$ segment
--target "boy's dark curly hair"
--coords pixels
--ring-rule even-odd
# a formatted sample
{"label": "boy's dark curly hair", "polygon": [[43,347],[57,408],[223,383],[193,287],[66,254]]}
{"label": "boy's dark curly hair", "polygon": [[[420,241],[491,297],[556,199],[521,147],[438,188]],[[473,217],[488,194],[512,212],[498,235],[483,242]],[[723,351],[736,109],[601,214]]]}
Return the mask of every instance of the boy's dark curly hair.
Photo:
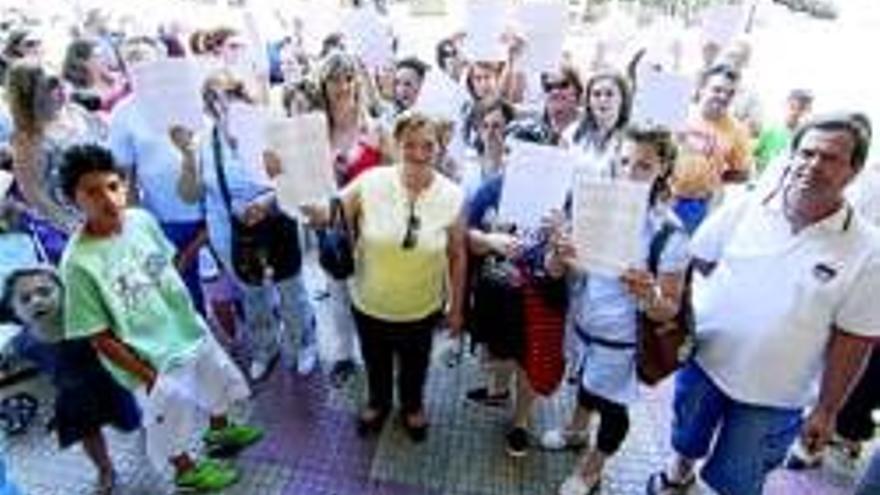
{"label": "boy's dark curly hair", "polygon": [[80,144],[69,147],[64,153],[60,173],[61,188],[66,197],[74,202],[77,184],[84,175],[94,172],[103,172],[115,174],[124,178],[124,173],[117,165],[110,151],[104,147],[94,144]]}

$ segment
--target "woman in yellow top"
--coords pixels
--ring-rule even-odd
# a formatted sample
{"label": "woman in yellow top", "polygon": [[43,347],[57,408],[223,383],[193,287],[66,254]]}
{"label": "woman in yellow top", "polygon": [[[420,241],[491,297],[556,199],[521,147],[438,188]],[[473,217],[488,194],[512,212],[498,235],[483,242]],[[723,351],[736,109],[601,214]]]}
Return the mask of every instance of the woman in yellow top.
{"label": "woman in yellow top", "polygon": [[[340,193],[346,215],[358,236],[355,245],[355,270],[351,284],[353,308],[368,377],[369,403],[359,416],[359,432],[363,434],[379,432],[391,407],[395,358],[399,361],[398,388],[403,424],[413,441],[423,441],[428,430],[422,399],[429,361],[433,330],[446,312],[448,326],[453,333],[461,331],[463,316],[463,298],[466,267],[465,228],[462,214],[463,193],[457,185],[434,170],[433,165],[438,148],[438,131],[436,123],[421,114],[404,114],[396,122],[394,133],[398,155],[397,165],[369,169],[352,182]],[[308,206],[302,209],[313,223],[326,223],[328,216],[327,208]]]}

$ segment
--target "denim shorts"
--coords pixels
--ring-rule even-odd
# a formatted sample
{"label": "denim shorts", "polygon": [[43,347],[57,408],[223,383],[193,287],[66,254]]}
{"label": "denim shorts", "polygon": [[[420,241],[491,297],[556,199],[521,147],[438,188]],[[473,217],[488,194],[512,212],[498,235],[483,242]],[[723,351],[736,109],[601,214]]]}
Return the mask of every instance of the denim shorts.
{"label": "denim shorts", "polygon": [[799,434],[802,423],[801,409],[787,409],[752,405],[734,400],[717,387],[699,365],[692,361],[677,373],[675,390],[672,446],[681,455],[694,461],[708,456],[701,472],[701,479],[720,495],[761,495],[766,475],[782,463],[790,446]]}

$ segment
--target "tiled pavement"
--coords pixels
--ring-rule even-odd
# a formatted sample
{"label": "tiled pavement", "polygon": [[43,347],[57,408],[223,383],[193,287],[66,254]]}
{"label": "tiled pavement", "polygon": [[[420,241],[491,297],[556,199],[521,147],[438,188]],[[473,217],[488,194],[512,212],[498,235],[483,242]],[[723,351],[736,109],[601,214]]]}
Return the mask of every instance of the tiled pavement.
{"label": "tiled pavement", "polygon": [[[255,387],[255,400],[239,412],[267,428],[267,438],[237,459],[244,478],[225,495],[551,495],[576,460],[573,453],[552,453],[533,450],[525,459],[513,460],[507,456],[502,445],[507,416],[503,411],[486,410],[463,402],[464,391],[480,382],[477,360],[468,356],[457,368],[435,363],[428,380],[427,403],[432,426],[426,443],[414,446],[395,422],[391,420],[378,440],[362,440],[356,435],[353,418],[364,391],[363,376],[359,376],[342,389],[332,389],[320,372],[302,378],[279,367],[268,381]],[[53,437],[44,431],[46,406],[40,423],[24,435],[8,439],[7,452],[11,475],[28,495],[75,495],[92,493],[94,473],[78,447],[59,453]],[[620,453],[609,464],[601,493],[609,495],[634,495],[643,493],[647,475],[663,463],[668,448],[669,384],[646,392],[644,400],[633,408],[631,432]],[[172,492],[167,473],[155,473],[142,456],[139,435],[121,436],[111,432],[109,437],[122,484],[119,495],[159,495]],[[852,475],[838,469],[826,469],[810,474],[774,473],[765,495],[842,495],[852,492]],[[535,417],[536,431],[562,423],[572,403],[571,389],[564,385],[555,398],[541,402]],[[45,387],[31,381],[26,387],[45,391]]]}
{"label": "tiled pavement", "polygon": [[[331,389],[319,374],[303,379],[279,369],[268,382],[256,388],[255,402],[244,413],[267,428],[267,438],[238,459],[244,478],[226,494],[360,495],[549,495],[575,461],[575,455],[533,451],[523,460],[512,460],[505,455],[502,440],[506,417],[503,412],[484,410],[461,402],[462,392],[478,380],[478,366],[471,360],[456,368],[434,367],[428,388],[428,404],[432,426],[427,443],[412,445],[399,427],[391,420],[379,440],[365,441],[357,437],[352,418],[364,385],[359,378],[342,390]],[[93,472],[77,447],[61,453],[55,449],[54,438],[35,426],[26,435],[12,438],[7,446],[11,473],[28,495],[67,495],[92,493]],[[652,391],[633,411],[633,429],[620,454],[609,465],[602,493],[613,495],[641,494],[647,474],[662,463],[666,448],[668,390]],[[154,473],[141,456],[138,435],[125,437],[111,433],[112,452],[124,484],[120,495],[156,495],[172,492],[162,474]],[[766,491],[767,495],[842,495],[850,492],[851,477],[829,469],[806,476],[777,472]],[[535,423],[543,426],[559,423],[570,403],[569,393],[541,404]]]}

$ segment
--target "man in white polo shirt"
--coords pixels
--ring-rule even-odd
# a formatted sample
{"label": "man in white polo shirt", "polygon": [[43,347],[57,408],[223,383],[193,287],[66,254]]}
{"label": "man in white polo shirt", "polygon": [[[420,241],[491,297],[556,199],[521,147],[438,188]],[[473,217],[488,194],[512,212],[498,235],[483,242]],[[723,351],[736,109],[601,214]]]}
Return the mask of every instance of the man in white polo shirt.
{"label": "man in white polo shirt", "polygon": [[793,135],[790,162],[779,187],[767,194],[753,194],[724,206],[697,231],[691,245],[695,267],[702,276],[695,277],[693,291],[697,344],[694,359],[676,375],[672,445],[676,454],[668,468],[648,480],[648,494],[683,494],[695,480],[694,463],[706,458],[700,474],[706,484],[720,495],[761,495],[766,473],[780,465],[798,432],[808,449],[822,448],[834,430],[836,416],[852,386],[858,380],[874,342],[880,337],[880,305],[875,302],[880,289],[880,234],[844,200],[844,190],[864,165],[870,142],[870,123],[864,115],[841,114],[821,117],[805,124]]}

